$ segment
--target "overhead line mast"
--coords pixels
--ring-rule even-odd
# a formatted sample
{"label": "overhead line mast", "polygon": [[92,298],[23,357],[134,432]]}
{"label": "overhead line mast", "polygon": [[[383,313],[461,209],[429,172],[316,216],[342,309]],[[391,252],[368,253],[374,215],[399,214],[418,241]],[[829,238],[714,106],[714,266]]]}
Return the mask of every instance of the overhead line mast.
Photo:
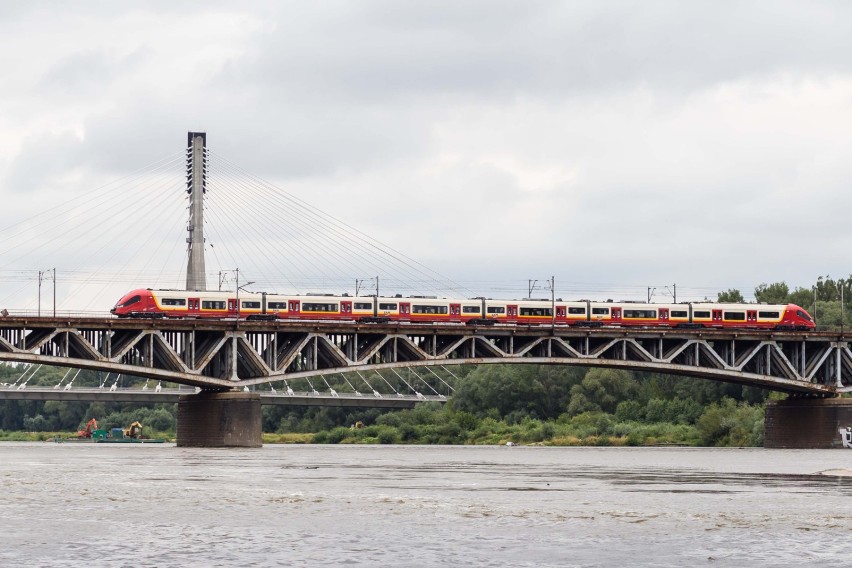
{"label": "overhead line mast", "polygon": [[206,133],[200,132],[188,132],[187,155],[186,163],[187,173],[187,192],[189,196],[189,219],[187,227],[188,258],[186,287],[186,291],[206,291],[206,274],[204,246],[205,242],[203,230],[204,195],[206,191],[207,156],[206,141]]}

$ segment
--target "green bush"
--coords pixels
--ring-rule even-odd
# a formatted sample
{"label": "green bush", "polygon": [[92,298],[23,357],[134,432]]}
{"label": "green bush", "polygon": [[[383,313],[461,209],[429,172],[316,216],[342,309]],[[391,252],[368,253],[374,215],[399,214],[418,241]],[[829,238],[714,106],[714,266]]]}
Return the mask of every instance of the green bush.
{"label": "green bush", "polygon": [[619,422],[634,421],[638,421],[642,419],[643,415],[640,403],[634,400],[627,400],[619,403],[616,408],[615,417]]}
{"label": "green bush", "polygon": [[453,418],[460,428],[466,431],[474,430],[478,426],[479,420],[475,415],[469,412],[460,411],[453,414]]}
{"label": "green bush", "polygon": [[337,444],[349,437],[351,432],[349,428],[343,427],[338,427],[327,432],[327,443],[332,444]]}
{"label": "green bush", "polygon": [[397,442],[399,437],[398,433],[396,429],[392,427],[385,427],[379,432],[378,436],[378,440],[380,444],[393,444]]}
{"label": "green bush", "polygon": [[402,424],[398,429],[400,440],[404,442],[408,442],[416,440],[419,438],[418,431],[416,427],[410,424]]}
{"label": "green bush", "polygon": [[719,404],[714,404],[708,407],[697,421],[696,426],[702,441],[705,445],[716,446],[752,446],[762,442],[762,429],[764,413],[763,408],[753,406],[743,403],[738,404],[732,399],[726,398]]}

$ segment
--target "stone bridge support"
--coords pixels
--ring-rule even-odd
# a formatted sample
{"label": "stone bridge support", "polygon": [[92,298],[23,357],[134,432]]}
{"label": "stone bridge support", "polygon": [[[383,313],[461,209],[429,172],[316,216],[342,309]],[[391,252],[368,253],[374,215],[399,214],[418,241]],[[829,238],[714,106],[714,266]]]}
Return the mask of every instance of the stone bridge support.
{"label": "stone bridge support", "polygon": [[765,420],[764,448],[789,448],[808,449],[839,448],[843,447],[838,429],[852,426],[852,398],[794,398],[789,400],[767,402]]}
{"label": "stone bridge support", "polygon": [[181,396],[178,403],[177,432],[177,446],[182,447],[249,447],[253,448],[262,446],[261,401],[259,392],[203,392],[195,395]]}

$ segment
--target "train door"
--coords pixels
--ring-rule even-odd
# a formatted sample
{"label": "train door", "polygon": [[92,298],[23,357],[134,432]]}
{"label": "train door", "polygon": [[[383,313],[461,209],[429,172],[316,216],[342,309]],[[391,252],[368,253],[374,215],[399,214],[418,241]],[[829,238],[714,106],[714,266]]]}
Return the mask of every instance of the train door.
{"label": "train door", "polygon": [[518,305],[507,305],[506,322],[518,322]]}
{"label": "train door", "polygon": [[227,311],[229,316],[238,316],[238,299],[229,298],[227,302]]}
{"label": "train door", "polygon": [[399,307],[399,319],[402,321],[410,321],[411,307],[410,302],[400,302]]}
{"label": "train door", "polygon": [[198,317],[200,309],[200,298],[188,298],[187,302],[188,312],[189,317]]}
{"label": "train door", "polygon": [[450,304],[450,321],[461,321],[461,304]]}
{"label": "train door", "polygon": [[669,309],[667,308],[660,308],[659,311],[659,321],[665,325],[669,324]]}
{"label": "train door", "polygon": [[288,317],[295,318],[300,317],[300,301],[296,300],[290,300],[288,303]]}
{"label": "train door", "polygon": [[756,324],[757,322],[757,311],[755,310],[747,310],[747,323],[750,324]]}
{"label": "train door", "polygon": [[454,322],[461,322],[461,304],[449,304],[449,321]]}
{"label": "train door", "polygon": [[555,314],[555,323],[560,324],[565,324],[567,320],[567,306],[558,306],[557,304]]}
{"label": "train door", "polygon": [[610,314],[610,319],[613,324],[620,324],[622,320],[622,307],[612,307]]}
{"label": "train door", "polygon": [[340,314],[342,319],[352,319],[352,301],[341,301],[340,308]]}
{"label": "train door", "polygon": [[723,316],[722,318],[723,311],[720,309],[713,309],[712,312],[712,319],[713,325],[722,325],[723,321]]}

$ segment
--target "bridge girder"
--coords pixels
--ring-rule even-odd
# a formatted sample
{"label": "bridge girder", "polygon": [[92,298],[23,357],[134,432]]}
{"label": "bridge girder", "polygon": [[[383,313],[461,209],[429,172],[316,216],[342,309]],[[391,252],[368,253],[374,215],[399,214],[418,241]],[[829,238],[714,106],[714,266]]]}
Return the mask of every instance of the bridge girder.
{"label": "bridge girder", "polygon": [[0,322],[0,360],[61,366],[120,373],[212,389],[226,389],[320,375],[391,368],[470,364],[546,364],[600,367],[674,374],[752,385],[780,391],[827,396],[852,390],[852,353],[846,338],[837,334],[790,332],[608,328],[490,327],[356,324],[352,323],[159,320],[150,321],[102,319],[59,320],[3,318]]}

